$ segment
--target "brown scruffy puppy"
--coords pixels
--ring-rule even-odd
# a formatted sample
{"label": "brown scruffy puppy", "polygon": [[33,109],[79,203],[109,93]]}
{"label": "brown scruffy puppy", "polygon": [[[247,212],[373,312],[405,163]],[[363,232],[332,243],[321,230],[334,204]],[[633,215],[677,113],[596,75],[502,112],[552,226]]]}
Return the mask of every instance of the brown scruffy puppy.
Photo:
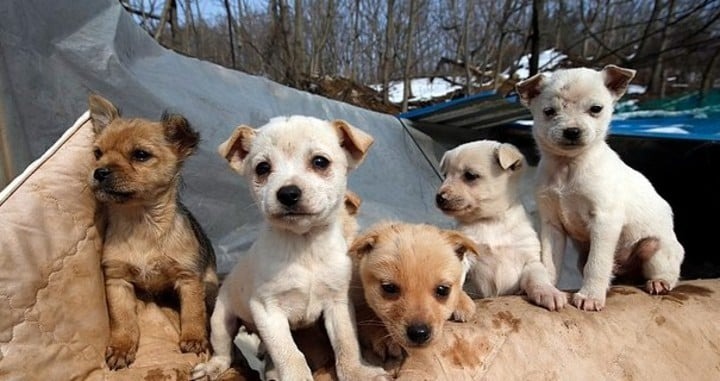
{"label": "brown scruffy puppy", "polygon": [[107,303],[110,321],[110,338],[106,353],[107,365],[112,369],[127,367],[134,361],[139,339],[139,330],[136,313],[136,292],[149,296],[157,296],[169,291],[176,291],[180,304],[180,349],[184,352],[202,353],[208,349],[207,328],[207,310],[216,296],[218,283],[214,253],[209,241],[192,215],[177,199],[181,165],[196,149],[200,137],[182,116],[165,114],[159,122],[142,119],[121,118],[116,107],[100,96],[91,95],[89,99],[90,117],[96,137],[94,143],[95,166],[90,176],[90,185],[100,205],[100,214],[105,224],[102,264],[105,279]]}
{"label": "brown scruffy puppy", "polygon": [[447,320],[466,321],[474,315],[476,306],[473,301],[463,290],[465,272],[463,262],[466,255],[478,256],[478,249],[472,241],[460,232],[441,229],[431,225],[390,222],[384,222],[374,226],[355,240],[349,251],[355,262],[367,305],[382,322],[382,328],[364,316],[358,315],[359,337],[364,346],[369,347],[381,358],[398,357],[429,346],[439,337]]}

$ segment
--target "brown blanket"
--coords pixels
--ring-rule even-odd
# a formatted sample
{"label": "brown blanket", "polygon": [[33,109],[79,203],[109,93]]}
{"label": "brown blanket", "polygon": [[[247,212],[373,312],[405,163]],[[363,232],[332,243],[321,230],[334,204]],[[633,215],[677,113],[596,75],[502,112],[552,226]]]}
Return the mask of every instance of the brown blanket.
{"label": "brown blanket", "polygon": [[[0,380],[74,380],[78,379],[143,380],[186,380],[192,366],[201,360],[197,355],[180,353],[178,346],[179,324],[177,313],[170,308],[140,301],[141,339],[136,362],[128,369],[114,372],[105,367],[104,354],[109,330],[100,265],[100,240],[94,221],[95,203],[86,183],[92,161],[91,128],[85,116],[78,121],[77,129],[36,169],[8,188],[0,199]],[[433,347],[406,360],[401,366],[390,369],[402,380],[449,380],[662,379],[710,380],[720,378],[720,279],[685,281],[669,295],[652,297],[633,287],[616,287],[611,292],[606,309],[599,313],[583,313],[571,307],[553,313],[531,305],[518,296],[478,301],[478,316],[469,323],[449,323],[442,340]],[[332,357],[327,341],[315,331],[309,331],[300,338],[318,379],[332,379]],[[242,369],[227,376],[236,379],[255,379],[254,373]]]}

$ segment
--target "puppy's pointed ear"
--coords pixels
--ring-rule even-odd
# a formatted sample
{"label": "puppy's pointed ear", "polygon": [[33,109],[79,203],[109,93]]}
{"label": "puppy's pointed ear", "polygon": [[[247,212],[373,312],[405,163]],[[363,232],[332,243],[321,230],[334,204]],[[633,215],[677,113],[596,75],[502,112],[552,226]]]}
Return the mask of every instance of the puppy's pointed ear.
{"label": "puppy's pointed ear", "polygon": [[541,93],[542,85],[546,76],[542,73],[539,73],[525,80],[516,83],[515,88],[520,98],[522,104],[529,107],[531,101]]}
{"label": "puppy's pointed ear", "polygon": [[344,201],[344,205],[349,215],[353,216],[357,214],[361,204],[363,200],[357,194],[350,190],[346,190]]}
{"label": "puppy's pointed ear", "polygon": [[243,174],[243,163],[249,152],[252,143],[256,136],[256,130],[246,125],[239,125],[233,132],[229,138],[218,147],[219,154],[228,161],[229,165],[236,171],[241,174]]}
{"label": "puppy's pointed ear", "polygon": [[373,137],[361,130],[352,126],[343,120],[338,119],[331,122],[338,132],[340,140],[340,144],[350,155],[351,161],[349,164],[350,168],[354,169],[361,164],[365,157],[367,152],[374,142]]}
{"label": "puppy's pointed ear", "polygon": [[463,262],[467,255],[480,256],[480,250],[476,244],[468,237],[464,234],[457,231],[451,230],[443,230],[443,233],[450,244],[452,245],[453,249],[460,260]]}
{"label": "puppy's pointed ear", "polygon": [[120,116],[118,109],[109,101],[101,96],[96,94],[91,94],[88,99],[91,122],[93,126],[93,131],[97,134],[106,128],[112,121]]}
{"label": "puppy's pointed ear", "polygon": [[503,143],[498,146],[495,152],[496,157],[500,166],[504,170],[516,170],[522,167],[524,160],[524,155],[520,152],[518,148],[511,144],[507,143]]}
{"label": "puppy's pointed ear", "polygon": [[188,121],[184,116],[177,114],[171,114],[164,112],[161,118],[166,139],[174,145],[180,157],[184,159],[193,154],[196,150],[200,140],[198,132],[192,129]]}
{"label": "puppy's pointed ear", "polygon": [[624,95],[630,82],[634,77],[636,73],[635,70],[623,68],[615,65],[607,65],[602,69],[602,73],[605,85],[616,100]]}
{"label": "puppy's pointed ear", "polygon": [[380,233],[378,230],[373,230],[355,239],[349,249],[348,248],[349,255],[357,260],[359,260],[371,252],[375,247],[377,243]]}

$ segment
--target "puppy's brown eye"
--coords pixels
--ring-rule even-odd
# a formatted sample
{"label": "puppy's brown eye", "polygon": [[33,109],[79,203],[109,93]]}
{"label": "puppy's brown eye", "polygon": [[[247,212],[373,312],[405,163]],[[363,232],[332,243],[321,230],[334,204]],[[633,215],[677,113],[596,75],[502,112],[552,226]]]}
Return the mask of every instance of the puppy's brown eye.
{"label": "puppy's brown eye", "polygon": [[544,113],[546,117],[553,117],[556,115],[556,111],[555,109],[551,107],[546,107],[548,108],[543,109],[543,113]]}
{"label": "puppy's brown eye", "polygon": [[400,291],[399,287],[395,284],[391,283],[383,283],[382,282],[381,287],[384,293],[388,296],[396,296]]}
{"label": "puppy's brown eye", "polygon": [[470,172],[468,171],[463,174],[464,179],[469,182],[473,181],[479,178],[481,176],[477,174],[472,172]]}
{"label": "puppy's brown eye", "polygon": [[267,162],[261,162],[257,164],[255,168],[255,172],[257,176],[262,176],[268,174],[271,170],[271,165]]}
{"label": "puppy's brown eye", "polygon": [[312,159],[312,164],[315,169],[319,169],[321,170],[326,169],[329,165],[330,163],[328,159],[322,156],[314,156]]}
{"label": "puppy's brown eye", "polygon": [[93,152],[94,156],[96,160],[101,158],[103,154],[101,150],[99,148],[95,148]]}
{"label": "puppy's brown eye", "polygon": [[592,114],[596,114],[600,113],[603,109],[603,107],[599,105],[594,105],[590,107],[590,111]]}
{"label": "puppy's brown eye", "polygon": [[151,158],[152,156],[153,155],[148,152],[140,149],[137,149],[133,151],[131,155],[133,160],[140,162],[144,162]]}
{"label": "puppy's brown eye", "polygon": [[437,297],[441,298],[445,298],[449,296],[451,290],[450,286],[443,285],[439,285],[438,287],[437,285],[435,292]]}

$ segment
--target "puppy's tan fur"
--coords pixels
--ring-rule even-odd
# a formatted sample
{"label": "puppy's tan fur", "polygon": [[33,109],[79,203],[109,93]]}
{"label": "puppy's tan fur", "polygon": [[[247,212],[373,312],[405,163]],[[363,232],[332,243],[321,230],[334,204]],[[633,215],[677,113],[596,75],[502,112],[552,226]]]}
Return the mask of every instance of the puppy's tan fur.
{"label": "puppy's tan fur", "polygon": [[533,113],[533,136],[541,152],[536,189],[536,194],[541,223],[542,260],[556,280],[562,263],[567,237],[572,240],[581,257],[583,276],[582,287],[573,296],[572,303],[580,309],[591,311],[601,310],[605,306],[606,293],[613,276],[638,269],[647,280],[645,289],[652,294],[666,293],[678,282],[684,251],[674,232],[672,208],[658,193],[647,178],[624,163],[605,141],[616,101],[623,95],[635,74],[634,70],[608,65],[600,71],[584,68],[561,70],[548,74],[541,73],[517,84],[517,89],[522,101]]}
{"label": "puppy's tan fur", "polygon": [[246,255],[241,257],[221,287],[211,322],[211,337],[214,353],[209,362],[197,365],[192,374],[193,379],[219,377],[231,364],[232,340],[238,330],[237,319],[249,330],[257,332],[271,361],[265,362],[277,368],[267,368],[266,376],[289,380],[312,380],[312,373],[304,357],[293,340],[290,331],[315,324],[321,315],[336,357],[336,369],[339,380],[368,380],[387,377],[386,372],[380,368],[368,366],[362,362],[349,295],[352,262],[347,254],[346,236],[350,238],[354,230],[346,196],[347,174],[362,162],[373,141],[371,136],[341,120],[327,121],[305,116],[276,117],[259,129],[240,125],[219,148],[219,152],[237,172],[246,177],[253,197],[265,218],[266,225]]}
{"label": "puppy's tan fur", "polygon": [[91,121],[96,135],[94,143],[95,167],[89,179],[96,198],[101,204],[101,215],[106,225],[102,259],[111,332],[106,354],[107,365],[112,369],[124,368],[134,361],[140,334],[136,314],[136,292],[151,295],[158,295],[175,290],[179,298],[181,326],[180,349],[184,352],[202,353],[208,349],[207,330],[207,309],[216,295],[218,282],[215,272],[215,259],[212,247],[192,215],[178,200],[179,172],[183,162],[194,152],[198,142],[198,135],[180,115],[166,115],[158,122],[141,119],[124,119],[110,102],[96,94],[89,97]]}
{"label": "puppy's tan fur", "polygon": [[356,264],[366,303],[382,323],[382,327],[373,323],[373,316],[365,316],[359,321],[360,337],[364,344],[372,347],[376,354],[383,358],[401,356],[403,350],[409,353],[429,346],[441,336],[445,322],[451,318],[458,321],[466,321],[475,314],[475,304],[462,288],[464,275],[463,258],[467,255],[477,255],[478,249],[471,240],[459,232],[440,229],[432,225],[385,222],[376,225],[356,239],[349,251]]}
{"label": "puppy's tan fur", "polygon": [[480,249],[480,255],[466,257],[469,270],[465,286],[471,296],[490,297],[526,292],[531,301],[550,310],[561,309],[566,303],[566,295],[554,287],[546,270],[540,260],[540,241],[520,198],[520,182],[527,165],[523,155],[514,145],[488,140],[482,140],[464,144],[446,152],[442,158],[440,166],[445,178],[438,190],[436,201],[438,207],[446,214],[455,218],[458,223],[458,229],[473,239]]}

